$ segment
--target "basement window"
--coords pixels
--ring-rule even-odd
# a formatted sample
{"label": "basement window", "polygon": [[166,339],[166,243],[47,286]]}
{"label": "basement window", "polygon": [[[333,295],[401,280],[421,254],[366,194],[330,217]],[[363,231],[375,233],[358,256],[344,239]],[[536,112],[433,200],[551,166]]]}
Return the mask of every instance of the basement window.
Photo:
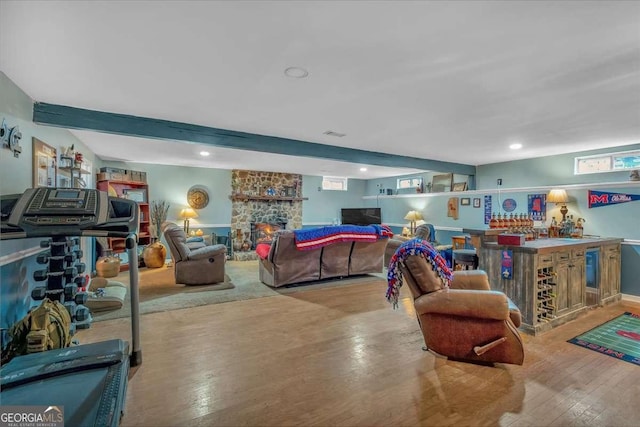
{"label": "basement window", "polygon": [[422,187],[422,177],[415,177],[411,178],[398,178],[397,181],[397,189],[406,189],[413,188]]}
{"label": "basement window", "polygon": [[618,152],[599,155],[578,157],[575,158],[575,166],[574,175],[587,174],[631,170],[640,168],[640,151],[626,151],[624,152]]}
{"label": "basement window", "polygon": [[343,191],[347,191],[347,183],[348,179],[345,177],[331,177],[323,176],[322,187],[323,190]]}

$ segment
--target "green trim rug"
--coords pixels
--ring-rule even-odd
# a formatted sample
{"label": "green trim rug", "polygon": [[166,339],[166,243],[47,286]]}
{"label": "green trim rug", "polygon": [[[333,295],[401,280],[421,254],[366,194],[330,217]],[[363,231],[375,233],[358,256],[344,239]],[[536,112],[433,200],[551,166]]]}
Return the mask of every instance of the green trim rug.
{"label": "green trim rug", "polygon": [[625,313],[572,339],[567,342],[622,360],[635,364],[640,366],[640,315],[628,312]]}

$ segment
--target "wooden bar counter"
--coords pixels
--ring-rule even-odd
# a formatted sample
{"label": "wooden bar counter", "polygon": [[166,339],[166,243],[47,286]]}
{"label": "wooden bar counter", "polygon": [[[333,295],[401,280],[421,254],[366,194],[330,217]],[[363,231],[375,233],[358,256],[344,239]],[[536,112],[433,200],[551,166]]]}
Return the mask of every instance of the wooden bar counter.
{"label": "wooden bar counter", "polygon": [[[497,235],[505,230],[462,230],[471,235],[479,257],[479,268],[487,272],[492,289],[505,292],[521,310],[523,319],[522,330],[535,335],[572,320],[591,306],[601,305],[620,300],[620,245],[623,239],[617,238],[548,238],[525,242],[522,246],[501,245],[497,244]],[[595,286],[587,287],[587,252],[598,251],[597,267],[592,265],[592,275],[595,279]],[[503,276],[503,261],[510,256],[512,276],[508,279]]]}

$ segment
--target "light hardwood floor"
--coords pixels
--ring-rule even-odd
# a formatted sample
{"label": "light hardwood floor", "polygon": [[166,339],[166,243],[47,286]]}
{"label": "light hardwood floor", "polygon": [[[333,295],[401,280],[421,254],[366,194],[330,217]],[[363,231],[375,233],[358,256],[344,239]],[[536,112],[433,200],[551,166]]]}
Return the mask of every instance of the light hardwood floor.
{"label": "light hardwood floor", "polygon": [[[569,339],[626,311],[640,312],[640,304],[621,303],[591,310],[580,318],[536,337],[522,334],[525,345],[525,362],[523,366],[497,364],[495,368],[451,361],[421,350],[423,342],[406,288],[399,309],[394,311],[384,298],[384,283],[319,289],[285,295],[149,314],[142,317],[142,365],[131,372],[123,426],[413,426],[548,426],[586,425],[595,426],[640,426],[640,367],[565,342]],[[99,322],[76,336],[84,343],[113,338],[130,339],[128,318]]]}

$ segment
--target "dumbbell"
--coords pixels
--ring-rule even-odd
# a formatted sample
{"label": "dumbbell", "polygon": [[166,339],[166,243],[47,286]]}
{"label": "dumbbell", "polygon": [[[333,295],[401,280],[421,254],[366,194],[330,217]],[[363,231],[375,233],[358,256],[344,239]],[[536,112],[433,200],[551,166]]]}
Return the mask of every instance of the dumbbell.
{"label": "dumbbell", "polygon": [[65,300],[68,301],[73,300],[78,291],[78,286],[74,283],[70,284],[69,284],[64,287]]}
{"label": "dumbbell", "polygon": [[31,292],[31,297],[32,299],[37,301],[42,300],[45,298],[46,294],[46,287],[35,287]]}
{"label": "dumbbell", "polygon": [[46,264],[48,263],[51,256],[51,252],[49,251],[41,253],[37,256],[36,260],[38,264]]}
{"label": "dumbbell", "polygon": [[64,276],[66,276],[68,278],[73,278],[77,276],[78,274],[78,270],[75,266],[73,267],[68,267],[64,269]]}
{"label": "dumbbell", "polygon": [[85,292],[79,292],[75,295],[74,300],[77,303],[75,304],[81,305],[85,304],[88,298],[88,294]]}
{"label": "dumbbell", "polygon": [[82,274],[85,272],[86,268],[86,267],[85,263],[77,263],[75,266],[75,267],[77,270],[77,274]]}
{"label": "dumbbell", "polygon": [[[88,308],[82,305],[77,307],[75,315],[75,320],[79,322],[82,322],[89,319],[90,317],[90,312]],[[80,327],[80,324],[77,326]]]}
{"label": "dumbbell", "polygon": [[44,269],[42,270],[38,270],[33,273],[33,277],[35,281],[42,281],[47,280],[47,279],[49,275],[49,271],[48,269]]}
{"label": "dumbbell", "polygon": [[81,288],[85,287],[87,283],[87,279],[86,276],[79,276],[75,278],[74,279],[74,283],[80,288]]}

